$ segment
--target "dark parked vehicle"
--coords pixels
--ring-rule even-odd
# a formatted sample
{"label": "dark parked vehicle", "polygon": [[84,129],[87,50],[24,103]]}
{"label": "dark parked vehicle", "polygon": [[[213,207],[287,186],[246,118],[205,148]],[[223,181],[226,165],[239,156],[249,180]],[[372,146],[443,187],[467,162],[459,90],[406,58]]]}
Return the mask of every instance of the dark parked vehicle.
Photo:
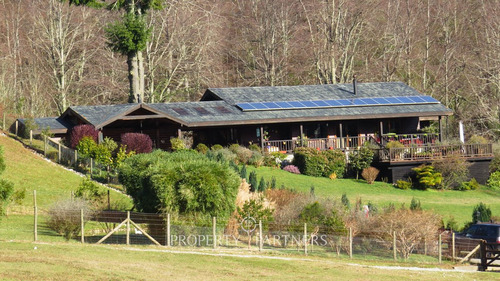
{"label": "dark parked vehicle", "polygon": [[484,240],[489,243],[497,243],[500,247],[500,224],[484,223],[474,224],[469,227],[465,232],[464,230],[463,236],[473,239],[480,239]]}

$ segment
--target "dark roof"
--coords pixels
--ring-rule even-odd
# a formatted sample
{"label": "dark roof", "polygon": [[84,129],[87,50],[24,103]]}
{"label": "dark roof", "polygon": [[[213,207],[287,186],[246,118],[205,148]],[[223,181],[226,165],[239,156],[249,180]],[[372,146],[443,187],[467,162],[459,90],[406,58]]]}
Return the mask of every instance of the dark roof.
{"label": "dark roof", "polygon": [[[38,128],[34,130],[34,133],[38,133],[42,130],[49,128],[51,132],[58,133],[64,133],[73,126],[65,120],[60,117],[45,117],[43,118],[38,118],[34,119],[35,124]],[[27,120],[29,119],[17,119],[19,120],[21,124],[26,125]]]}
{"label": "dark roof", "polygon": [[349,99],[367,97],[416,96],[423,96],[421,93],[401,82],[388,82],[384,83],[358,83],[356,89],[356,95],[354,95],[352,84],[261,87],[221,88],[207,89],[200,102],[186,102],[147,104],[133,104],[86,106],[72,106],[58,119],[63,119],[70,114],[76,116],[82,121],[100,128],[121,118],[132,112],[141,108],[149,111],[153,114],[143,118],[167,118],[187,127],[217,126],[230,125],[277,123],[290,122],[365,119],[400,117],[415,117],[451,115],[452,111],[440,103],[426,103],[407,105],[387,105],[323,108],[308,108],[279,110],[243,111],[235,104],[249,102],[288,101]]}
{"label": "dark roof", "polygon": [[353,84],[337,84],[315,85],[291,86],[261,87],[216,88],[208,88],[201,100],[207,100],[214,99],[223,100],[230,104],[249,102],[284,101],[317,100],[340,99],[359,97],[378,97],[401,96],[418,96],[423,95],[413,88],[401,82],[379,82],[375,83],[357,83],[356,92],[354,96]]}

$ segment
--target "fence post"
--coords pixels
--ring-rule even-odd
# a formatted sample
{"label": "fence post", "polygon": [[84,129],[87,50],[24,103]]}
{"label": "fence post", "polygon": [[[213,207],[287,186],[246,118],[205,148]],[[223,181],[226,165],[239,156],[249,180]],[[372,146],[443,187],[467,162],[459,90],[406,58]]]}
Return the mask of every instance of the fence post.
{"label": "fence post", "polygon": [[259,220],[259,251],[262,251],[263,249],[263,241],[262,226],[262,222],[263,221]]}
{"label": "fence post", "polygon": [[61,157],[62,159],[61,150],[61,145],[59,141],[58,143],[58,163],[61,163]]}
{"label": "fence post", "polygon": [[5,130],[6,130],[6,114],[4,111],[3,116],[2,129]]}
{"label": "fence post", "polygon": [[18,136],[18,132],[19,122],[20,121],[16,120],[15,125],[15,135]]}
{"label": "fence post", "polygon": [[37,204],[36,195],[36,191],[35,189],[33,193],[34,209],[34,240],[36,243],[37,239]]}
{"label": "fence post", "polygon": [[47,136],[44,135],[44,155],[46,158],[47,152]]}
{"label": "fence post", "polygon": [[130,211],[127,211],[127,215],[126,230],[126,244],[129,245],[130,243]]}
{"label": "fence post", "polygon": [[75,167],[77,167],[78,157],[78,153],[76,149],[74,151],[74,163]]}
{"label": "fence post", "polygon": [[307,223],[304,223],[304,239],[303,237],[304,241],[304,252],[306,256],[307,254]]}
{"label": "fence post", "polygon": [[170,238],[171,240],[170,233],[170,214],[167,214],[167,233],[166,246],[171,246],[171,243]]}
{"label": "fence post", "polygon": [[84,226],[84,212],[82,208],[81,211],[80,215],[81,223],[81,242],[83,245],[84,241],[84,235],[85,231]]}
{"label": "fence post", "polygon": [[93,172],[93,158],[90,158],[90,178],[92,178]]}
{"label": "fence post", "polygon": [[481,264],[482,265],[478,266],[478,271],[486,271],[487,267],[486,247],[486,241],[484,240],[480,240],[480,256]]}
{"label": "fence post", "polygon": [[32,145],[33,135],[33,130],[30,130],[30,145]]}
{"label": "fence post", "polygon": [[352,228],[349,228],[349,256],[352,260],[353,254],[353,237]]}
{"label": "fence post", "polygon": [[213,237],[213,248],[216,249],[217,245],[216,227],[216,217],[213,217],[212,222],[213,227],[212,231]]}
{"label": "fence post", "polygon": [[441,263],[442,261],[442,234],[439,234],[438,243],[438,262]]}
{"label": "fence post", "polygon": [[455,262],[456,255],[455,248],[455,234],[453,231],[452,236],[452,261]]}
{"label": "fence post", "polygon": [[393,255],[395,262],[397,259],[397,250],[396,245],[397,247],[396,242],[396,233],[394,230],[393,235]]}

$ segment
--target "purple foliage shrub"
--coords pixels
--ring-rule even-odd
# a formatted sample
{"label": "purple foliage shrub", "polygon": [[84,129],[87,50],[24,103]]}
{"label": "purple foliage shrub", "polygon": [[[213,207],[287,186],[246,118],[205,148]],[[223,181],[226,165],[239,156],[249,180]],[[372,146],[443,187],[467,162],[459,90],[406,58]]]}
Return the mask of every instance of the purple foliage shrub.
{"label": "purple foliage shrub", "polygon": [[294,165],[288,165],[283,168],[284,171],[288,171],[288,172],[296,174],[300,174],[300,171],[298,167]]}
{"label": "purple foliage shrub", "polygon": [[150,153],[152,150],[152,141],[150,137],[148,135],[139,133],[125,133],[121,135],[121,144],[126,145],[127,153],[131,151],[135,151],[137,153]]}
{"label": "purple foliage shrub", "polygon": [[98,139],[98,132],[93,125],[78,125],[74,127],[73,127],[71,131],[70,138],[70,144],[71,148],[76,148],[77,144],[78,145],[82,138],[87,136],[92,138],[96,143]]}

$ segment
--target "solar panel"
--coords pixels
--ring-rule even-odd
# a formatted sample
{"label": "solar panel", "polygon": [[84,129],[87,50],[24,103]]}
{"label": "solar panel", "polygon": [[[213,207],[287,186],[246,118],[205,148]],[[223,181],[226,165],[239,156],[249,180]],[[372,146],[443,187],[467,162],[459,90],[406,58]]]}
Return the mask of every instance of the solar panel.
{"label": "solar panel", "polygon": [[216,107],[219,112],[222,113],[227,114],[232,112],[227,108],[223,106],[219,106],[217,107]]}
{"label": "solar panel", "polygon": [[194,109],[201,115],[209,115],[210,113],[209,111],[202,107],[195,107]]}
{"label": "solar panel", "polygon": [[390,105],[407,105],[433,103],[440,103],[435,99],[428,96],[392,96],[388,97],[368,97],[347,99],[323,100],[286,101],[262,102],[240,103],[236,104],[241,110],[246,111],[271,110],[296,109],[307,108],[324,108],[347,107],[367,106]]}
{"label": "solar panel", "polygon": [[173,108],[173,110],[177,113],[182,116],[189,115],[189,112],[187,111],[183,108]]}

